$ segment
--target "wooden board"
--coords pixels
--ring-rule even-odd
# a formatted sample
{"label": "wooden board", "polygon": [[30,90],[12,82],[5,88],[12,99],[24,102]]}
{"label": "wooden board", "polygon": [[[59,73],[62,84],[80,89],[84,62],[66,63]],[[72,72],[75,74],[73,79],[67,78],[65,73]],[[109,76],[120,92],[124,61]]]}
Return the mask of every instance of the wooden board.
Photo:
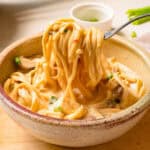
{"label": "wooden board", "polygon": [[[9,117],[7,115],[1,108],[0,111],[0,150],[70,150],[74,148],[66,148],[53,145],[46,143],[43,142],[33,137],[29,134],[17,124]],[[150,150],[150,111],[149,111],[138,125],[137,125],[126,134],[119,138],[110,142],[105,144],[87,148],[79,148],[77,149],[84,150]]]}

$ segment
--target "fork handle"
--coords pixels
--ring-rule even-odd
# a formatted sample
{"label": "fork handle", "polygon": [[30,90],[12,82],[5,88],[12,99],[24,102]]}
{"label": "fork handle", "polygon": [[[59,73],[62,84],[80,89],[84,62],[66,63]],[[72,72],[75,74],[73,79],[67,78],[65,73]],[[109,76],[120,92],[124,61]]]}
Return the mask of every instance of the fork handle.
{"label": "fork handle", "polygon": [[150,13],[142,15],[141,15],[137,17],[133,18],[129,21],[122,25],[116,29],[109,31],[104,34],[104,38],[105,40],[110,38],[124,28],[128,25],[135,21],[140,19],[143,18],[150,16]]}

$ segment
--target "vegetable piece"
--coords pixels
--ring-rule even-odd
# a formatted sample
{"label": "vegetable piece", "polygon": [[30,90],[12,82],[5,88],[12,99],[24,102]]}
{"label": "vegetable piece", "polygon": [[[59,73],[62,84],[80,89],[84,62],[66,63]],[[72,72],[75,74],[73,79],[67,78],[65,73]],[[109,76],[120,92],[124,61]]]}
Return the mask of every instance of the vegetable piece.
{"label": "vegetable piece", "polygon": [[62,107],[60,106],[56,107],[54,107],[54,112],[62,112]]}
{"label": "vegetable piece", "polygon": [[51,96],[50,100],[50,104],[51,104],[55,103],[58,99],[56,96]]}
{"label": "vegetable piece", "polygon": [[131,32],[131,37],[134,38],[138,37],[137,36],[137,33],[134,31]]}
{"label": "vegetable piece", "polygon": [[90,18],[89,21],[94,22],[100,21],[96,18]]}
{"label": "vegetable piece", "polygon": [[19,58],[18,56],[14,58],[14,61],[16,65],[20,65],[21,63],[20,56]]}
{"label": "vegetable piece", "polygon": [[[141,15],[148,14],[150,13],[150,6],[147,6],[145,7],[133,9],[130,9],[126,11],[126,13],[128,17],[129,20],[135,17],[137,17]],[[143,18],[133,22],[132,24],[135,25],[139,25],[143,23],[145,23],[149,21],[150,21],[150,16]]]}
{"label": "vegetable piece", "polygon": [[150,17],[147,17],[143,18],[133,22],[133,25],[139,25],[147,22],[150,21]]}
{"label": "vegetable piece", "polygon": [[109,80],[113,78],[113,74],[112,73],[110,74],[105,78],[108,80]]}
{"label": "vegetable piece", "polygon": [[134,16],[138,16],[144,14],[150,13],[150,6],[146,6],[146,7],[131,9],[127,10],[126,13],[129,17]]}
{"label": "vegetable piece", "polygon": [[68,29],[66,29],[68,28],[64,29],[64,33],[67,33]]}

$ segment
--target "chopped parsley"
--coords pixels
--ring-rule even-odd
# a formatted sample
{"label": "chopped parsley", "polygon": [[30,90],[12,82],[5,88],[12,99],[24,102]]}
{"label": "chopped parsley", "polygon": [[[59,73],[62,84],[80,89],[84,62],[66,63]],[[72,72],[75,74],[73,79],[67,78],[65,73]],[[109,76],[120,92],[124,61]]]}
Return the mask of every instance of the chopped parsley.
{"label": "chopped parsley", "polygon": [[54,108],[54,112],[62,112],[62,108],[63,107],[59,106]]}
{"label": "chopped parsley", "polygon": [[96,18],[92,18],[90,19],[89,20],[89,21],[94,22],[100,21]]}
{"label": "chopped parsley", "polygon": [[92,18],[86,18],[81,20],[92,22],[98,22],[100,20],[94,17]]}
{"label": "chopped parsley", "polygon": [[64,29],[64,33],[65,33],[69,30],[67,29],[68,28]]}
{"label": "chopped parsley", "polygon": [[105,78],[108,80],[109,80],[113,78],[113,74],[112,73],[110,74]]}
{"label": "chopped parsley", "polygon": [[16,65],[20,65],[21,63],[20,56],[19,58],[18,56],[14,58],[14,62]]}
{"label": "chopped parsley", "polygon": [[138,37],[137,36],[137,33],[134,31],[131,32],[131,37],[134,38]]}
{"label": "chopped parsley", "polygon": [[55,103],[58,99],[56,96],[51,96],[50,99],[50,104],[51,104]]}

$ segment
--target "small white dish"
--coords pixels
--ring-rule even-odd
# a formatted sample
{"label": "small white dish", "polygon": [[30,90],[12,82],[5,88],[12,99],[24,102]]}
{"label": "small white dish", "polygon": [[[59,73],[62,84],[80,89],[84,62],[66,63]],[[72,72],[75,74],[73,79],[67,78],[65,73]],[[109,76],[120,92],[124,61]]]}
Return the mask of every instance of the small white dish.
{"label": "small white dish", "polygon": [[71,16],[77,23],[86,28],[90,27],[92,26],[101,28],[104,32],[110,30],[112,26],[112,21],[114,14],[113,9],[107,5],[100,3],[84,3],[77,5],[73,7],[72,7],[70,12]]}

